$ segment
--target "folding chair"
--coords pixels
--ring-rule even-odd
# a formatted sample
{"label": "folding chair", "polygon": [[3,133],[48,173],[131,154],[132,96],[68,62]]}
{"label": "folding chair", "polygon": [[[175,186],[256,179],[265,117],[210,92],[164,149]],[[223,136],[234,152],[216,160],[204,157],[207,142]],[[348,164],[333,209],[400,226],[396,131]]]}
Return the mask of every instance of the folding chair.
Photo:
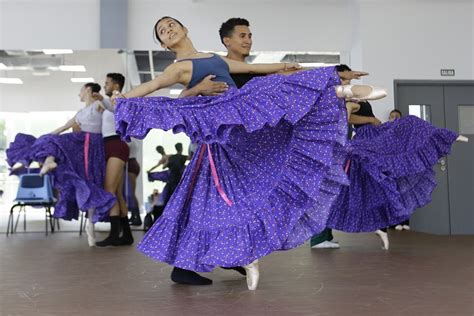
{"label": "folding chair", "polygon": [[[48,221],[52,232],[54,234],[55,226],[51,212],[51,208],[54,208],[56,200],[54,199],[51,181],[51,179],[49,175],[40,176],[39,174],[24,174],[20,176],[20,184],[17,193],[16,199],[14,200],[15,204],[11,207],[7,227],[7,236],[16,232],[21,212],[23,211],[24,215],[24,230],[26,230],[26,207],[29,206],[45,209],[45,234],[48,235]],[[16,222],[14,220],[14,209],[19,207],[19,210]],[[59,229],[59,221],[56,219],[57,228]]]}

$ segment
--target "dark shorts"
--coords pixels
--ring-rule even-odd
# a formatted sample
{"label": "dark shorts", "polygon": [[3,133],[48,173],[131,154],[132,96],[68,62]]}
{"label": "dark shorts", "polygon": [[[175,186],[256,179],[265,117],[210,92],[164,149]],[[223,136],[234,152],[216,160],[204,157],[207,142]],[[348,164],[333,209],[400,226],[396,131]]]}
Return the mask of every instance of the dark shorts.
{"label": "dark shorts", "polygon": [[129,152],[129,148],[127,144],[125,142],[121,141],[119,136],[110,136],[104,138],[105,154],[106,162],[110,157],[115,157],[120,159],[125,162],[129,161],[128,160]]}
{"label": "dark shorts", "polygon": [[136,159],[134,158],[132,158],[128,160],[128,172],[131,173],[132,173],[138,176],[140,173],[140,166]]}

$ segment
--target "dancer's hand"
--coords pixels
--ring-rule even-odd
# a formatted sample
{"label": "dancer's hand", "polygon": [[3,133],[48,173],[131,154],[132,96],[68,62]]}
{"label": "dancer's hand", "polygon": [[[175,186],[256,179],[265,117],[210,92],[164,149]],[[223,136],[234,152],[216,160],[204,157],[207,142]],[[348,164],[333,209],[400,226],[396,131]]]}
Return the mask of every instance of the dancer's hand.
{"label": "dancer's hand", "polygon": [[302,69],[302,66],[300,64],[296,63],[288,62],[290,63],[284,63],[284,67],[283,71],[296,70]]}
{"label": "dancer's hand", "polygon": [[360,77],[369,75],[369,73],[360,71],[344,71],[338,73],[340,78],[344,80],[347,80],[360,79]]}
{"label": "dancer's hand", "polygon": [[75,132],[81,132],[82,130],[79,124],[75,123],[74,124],[72,127],[72,131]]}
{"label": "dancer's hand", "polygon": [[375,126],[381,125],[382,124],[380,120],[375,117],[374,117],[372,118],[371,119],[370,125],[371,124]]}
{"label": "dancer's hand", "polygon": [[228,84],[224,82],[213,81],[213,79],[217,76],[213,75],[209,75],[206,77],[200,82],[195,86],[196,90],[200,95],[207,96],[214,96],[219,95],[227,91],[228,89]]}
{"label": "dancer's hand", "polygon": [[118,91],[116,90],[114,90],[112,95],[110,99],[111,99],[111,102],[114,107],[116,103],[116,99],[119,98],[126,98],[125,96]]}
{"label": "dancer's hand", "polygon": [[97,92],[93,92],[92,94],[92,98],[95,100],[102,101],[104,98],[101,94]]}

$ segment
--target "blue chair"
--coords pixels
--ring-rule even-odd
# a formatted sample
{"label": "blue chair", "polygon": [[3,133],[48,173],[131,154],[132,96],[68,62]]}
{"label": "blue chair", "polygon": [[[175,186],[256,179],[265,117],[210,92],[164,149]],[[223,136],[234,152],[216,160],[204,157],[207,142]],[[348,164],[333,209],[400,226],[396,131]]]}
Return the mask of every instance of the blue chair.
{"label": "blue chair", "polygon": [[[7,226],[7,236],[16,232],[21,212],[23,211],[24,215],[24,230],[26,230],[26,206],[45,208],[45,232],[48,236],[48,221],[51,228],[51,232],[54,233],[55,227],[51,213],[51,207],[53,209],[56,201],[53,195],[53,192],[50,175],[46,175],[42,176],[38,174],[31,174],[29,173],[20,175],[20,182],[16,198],[13,202],[17,202],[11,208]],[[14,222],[14,209],[18,207],[20,208],[18,214],[15,225]],[[57,226],[59,230],[59,221],[56,220]]]}

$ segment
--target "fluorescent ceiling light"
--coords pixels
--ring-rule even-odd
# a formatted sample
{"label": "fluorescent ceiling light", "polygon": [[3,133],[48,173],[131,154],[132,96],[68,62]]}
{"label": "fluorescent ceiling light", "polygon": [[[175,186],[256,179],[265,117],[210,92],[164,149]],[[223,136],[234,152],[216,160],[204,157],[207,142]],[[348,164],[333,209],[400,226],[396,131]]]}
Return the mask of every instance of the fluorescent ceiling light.
{"label": "fluorescent ceiling light", "polygon": [[23,81],[19,78],[4,78],[0,77],[0,83],[7,84],[23,84]]}
{"label": "fluorescent ceiling light", "polygon": [[66,54],[72,54],[73,52],[73,50],[69,49],[45,49],[43,50],[42,50],[44,54],[49,55]]}
{"label": "fluorescent ceiling light", "polygon": [[76,83],[84,83],[95,82],[94,78],[90,77],[85,77],[81,78],[70,78],[71,82]]}
{"label": "fluorescent ceiling light", "polygon": [[0,63],[0,70],[4,70],[7,69],[6,65],[2,63]]}
{"label": "fluorescent ceiling light", "polygon": [[32,75],[35,76],[49,76],[50,74],[50,72],[44,71],[41,71],[37,72],[32,72]]}
{"label": "fluorescent ceiling light", "polygon": [[170,95],[180,95],[182,91],[182,89],[170,89]]}
{"label": "fluorescent ceiling light", "polygon": [[63,71],[78,72],[85,72],[86,70],[85,66],[81,65],[60,65],[59,68],[59,70]]}

